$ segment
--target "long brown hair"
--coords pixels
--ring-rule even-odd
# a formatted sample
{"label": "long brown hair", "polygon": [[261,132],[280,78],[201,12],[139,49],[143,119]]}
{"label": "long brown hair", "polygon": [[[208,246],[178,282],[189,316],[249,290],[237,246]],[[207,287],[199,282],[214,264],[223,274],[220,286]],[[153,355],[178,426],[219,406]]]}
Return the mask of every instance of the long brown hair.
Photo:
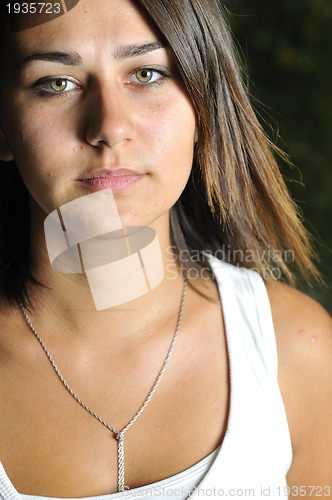
{"label": "long brown hair", "polygon": [[[202,257],[203,252],[213,254],[237,265],[256,269],[263,277],[282,278],[295,283],[295,272],[298,268],[306,281],[321,279],[312,260],[315,256],[308,234],[304,228],[296,206],[290,197],[273,154],[278,151],[267,138],[253,111],[243,82],[236,52],[220,6],[216,0],[136,0],[173,53],[181,76],[196,111],[198,137],[191,176],[183,193],[170,213],[172,247],[178,263],[190,281],[194,269],[199,277],[202,270],[209,269],[208,263]],[[0,283],[9,300],[27,301],[27,283],[35,282],[29,271],[29,195],[14,165],[1,165],[3,181],[0,186]],[[4,1],[0,0],[1,13],[0,26],[4,26]]]}
{"label": "long brown hair", "polygon": [[181,263],[181,252],[185,249],[190,255],[197,249],[217,254],[222,247],[224,259],[245,267],[257,269],[264,277],[276,277],[276,268],[291,284],[295,282],[294,263],[307,281],[320,279],[319,274],[312,260],[316,255],[311,245],[309,236],[302,224],[298,209],[290,196],[272,151],[282,154],[267,138],[251,106],[246,89],[243,83],[237,54],[220,5],[214,0],[138,0],[140,4],[152,20],[174,54],[181,76],[196,110],[198,137],[192,175],[185,191],[172,210],[171,221],[173,243],[180,262],[184,268],[201,265],[188,259]]}

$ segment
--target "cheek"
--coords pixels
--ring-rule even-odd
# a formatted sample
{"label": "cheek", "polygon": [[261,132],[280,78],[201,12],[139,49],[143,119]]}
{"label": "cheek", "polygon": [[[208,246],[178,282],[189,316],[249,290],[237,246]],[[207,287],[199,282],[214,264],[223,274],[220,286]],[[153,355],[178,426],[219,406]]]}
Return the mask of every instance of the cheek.
{"label": "cheek", "polygon": [[196,123],[194,110],[190,103],[186,100],[181,99],[179,105],[175,105],[159,106],[152,115],[144,132],[147,139],[144,143],[145,151],[142,151],[142,156],[146,157],[147,150],[151,162],[157,189],[148,193],[151,203],[166,210],[172,207],[181,195],[188,181],[192,168],[194,152],[194,147]]}
{"label": "cheek", "polygon": [[54,167],[61,168],[68,163],[64,160],[69,147],[65,147],[65,142],[69,138],[70,124],[66,124],[64,120],[35,106],[31,106],[15,110],[15,118],[10,124],[9,136],[8,137],[14,157],[19,168],[23,175],[31,174],[37,177],[50,176],[54,171]]}
{"label": "cheek", "polygon": [[172,102],[161,105],[152,112],[151,119],[146,128],[146,133],[149,139],[149,144],[150,150],[154,152],[154,156],[159,159],[159,166],[168,170],[177,170],[181,164],[182,169],[190,171],[192,166],[196,124],[194,111],[190,102],[186,98],[182,97],[176,103]]}
{"label": "cheek", "polygon": [[[16,107],[6,130],[8,139],[14,158],[23,180],[32,197],[38,201],[45,212],[49,212],[53,207],[55,200],[59,195],[61,180],[65,178],[65,174],[72,163],[68,152],[74,150],[68,147],[68,139],[70,135],[71,124],[55,116],[40,110],[35,106],[20,108]],[[50,201],[46,203],[46,194]]]}
{"label": "cheek", "polygon": [[[19,118],[19,123],[17,123],[17,128],[19,132],[19,137],[17,138],[20,142],[16,152],[19,156],[21,151],[26,151],[37,156],[45,156],[49,158],[52,154],[56,147],[64,141],[65,137],[68,137],[69,127],[67,128],[63,120],[58,118],[52,114],[32,108],[29,108],[18,114]],[[58,149],[56,153],[60,153]]]}

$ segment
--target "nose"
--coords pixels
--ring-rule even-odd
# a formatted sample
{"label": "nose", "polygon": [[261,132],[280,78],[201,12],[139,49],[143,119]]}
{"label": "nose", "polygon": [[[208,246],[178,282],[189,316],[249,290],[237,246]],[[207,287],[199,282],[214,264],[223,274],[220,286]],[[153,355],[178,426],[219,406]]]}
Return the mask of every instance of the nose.
{"label": "nose", "polygon": [[134,130],[133,123],[132,106],[128,103],[125,94],[122,90],[110,85],[94,85],[90,92],[85,120],[85,131],[84,129],[85,139],[90,145],[101,148],[106,147],[113,147],[118,144],[132,139]]}

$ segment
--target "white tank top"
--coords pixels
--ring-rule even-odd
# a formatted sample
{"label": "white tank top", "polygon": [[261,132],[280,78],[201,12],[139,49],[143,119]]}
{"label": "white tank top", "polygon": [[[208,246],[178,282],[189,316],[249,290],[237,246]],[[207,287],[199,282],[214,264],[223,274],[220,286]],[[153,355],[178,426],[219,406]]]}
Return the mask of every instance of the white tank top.
{"label": "white tank top", "polygon": [[[266,289],[262,278],[256,273],[224,263],[214,258],[209,259],[217,282],[224,316],[227,346],[230,366],[230,409],[225,437],[220,448],[192,467],[181,473],[153,484],[120,493],[94,497],[85,497],[91,500],[124,500],[153,499],[184,500],[189,497],[224,497],[260,499],[267,497],[273,499],[288,498],[286,476],[292,460],[292,446],[284,407],[277,380],[277,350],[270,306]],[[5,500],[41,500],[46,497],[19,494],[14,487],[0,462],[0,499]]]}

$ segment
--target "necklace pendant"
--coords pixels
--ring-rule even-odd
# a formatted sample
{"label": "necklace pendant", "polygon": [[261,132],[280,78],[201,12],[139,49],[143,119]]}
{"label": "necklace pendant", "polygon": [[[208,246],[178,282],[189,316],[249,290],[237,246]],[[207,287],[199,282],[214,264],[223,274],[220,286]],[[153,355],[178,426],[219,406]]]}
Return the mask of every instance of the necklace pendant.
{"label": "necklace pendant", "polygon": [[124,482],[124,445],[125,435],[121,432],[117,432],[116,434],[116,438],[118,442],[118,492],[122,492],[125,491]]}

